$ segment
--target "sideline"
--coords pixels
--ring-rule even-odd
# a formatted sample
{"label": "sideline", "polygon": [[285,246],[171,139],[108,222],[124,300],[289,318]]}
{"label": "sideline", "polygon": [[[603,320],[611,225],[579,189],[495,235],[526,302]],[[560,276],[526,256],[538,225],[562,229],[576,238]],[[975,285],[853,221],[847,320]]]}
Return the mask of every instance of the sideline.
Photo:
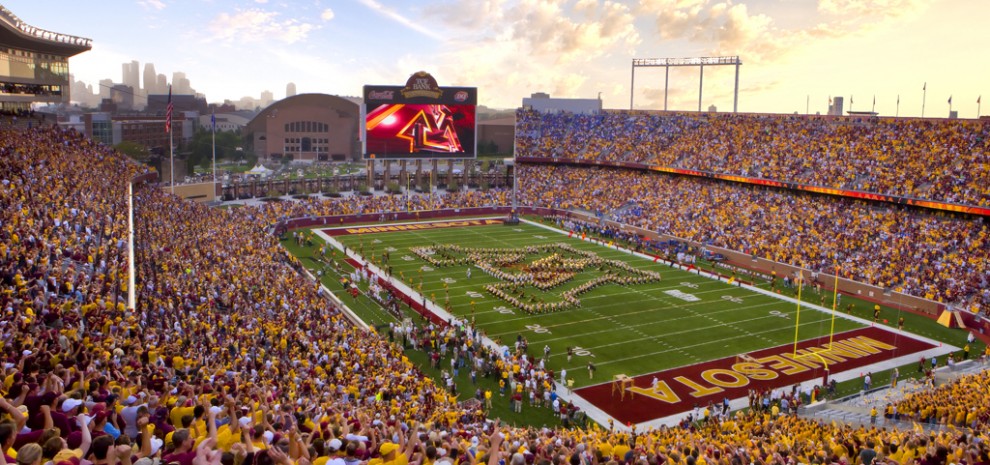
{"label": "sideline", "polygon": [[371,326],[362,319],[336,296],[304,266],[301,267],[306,276],[318,284],[324,296],[333,304],[339,307],[346,318],[356,325],[365,330],[368,330]]}

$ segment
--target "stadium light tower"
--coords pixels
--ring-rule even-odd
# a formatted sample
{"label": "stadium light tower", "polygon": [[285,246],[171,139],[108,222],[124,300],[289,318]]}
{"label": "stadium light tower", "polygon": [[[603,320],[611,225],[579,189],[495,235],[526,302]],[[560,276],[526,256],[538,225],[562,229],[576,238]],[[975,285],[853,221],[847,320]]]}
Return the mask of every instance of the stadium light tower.
{"label": "stadium light tower", "polygon": [[703,79],[705,66],[735,66],[735,77],[733,107],[733,113],[737,112],[738,102],[739,76],[739,70],[742,63],[739,56],[725,56],[721,57],[664,58],[632,58],[630,100],[630,110],[633,110],[635,86],[635,71],[637,67],[665,67],[664,106],[664,111],[668,110],[667,102],[670,67],[699,67],[699,81],[698,112],[702,110]]}

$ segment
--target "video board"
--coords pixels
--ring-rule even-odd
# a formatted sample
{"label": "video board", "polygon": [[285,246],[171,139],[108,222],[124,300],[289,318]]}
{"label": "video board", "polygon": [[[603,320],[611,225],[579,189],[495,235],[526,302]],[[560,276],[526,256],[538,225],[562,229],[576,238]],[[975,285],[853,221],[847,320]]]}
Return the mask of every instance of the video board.
{"label": "video board", "polygon": [[476,113],[477,89],[464,87],[439,87],[431,74],[422,71],[412,75],[404,86],[364,85],[363,95],[365,104],[365,123],[362,127],[363,154],[365,159],[454,159],[475,158],[477,153]]}

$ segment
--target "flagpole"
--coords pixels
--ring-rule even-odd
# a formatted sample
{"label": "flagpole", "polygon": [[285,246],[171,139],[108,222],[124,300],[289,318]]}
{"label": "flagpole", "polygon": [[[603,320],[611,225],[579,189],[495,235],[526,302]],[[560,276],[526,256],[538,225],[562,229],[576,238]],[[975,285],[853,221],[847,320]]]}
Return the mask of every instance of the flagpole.
{"label": "flagpole", "polygon": [[875,110],[876,98],[874,94],[872,108],[871,112],[875,113]]}
{"label": "flagpole", "polygon": [[983,97],[979,96],[977,101],[978,105],[977,118],[978,120],[981,116],[981,98]]}
{"label": "flagpole", "polygon": [[951,117],[952,109],[952,97],[951,94],[948,100],[950,115]]}
{"label": "flagpole", "polygon": [[897,101],[895,117],[899,117],[899,110],[900,98],[898,94]]}
{"label": "flagpole", "polygon": [[215,116],[215,107],[211,115],[212,137],[212,159],[213,184],[214,202],[216,199],[216,185],[217,181],[216,170],[216,154],[215,137],[216,133]]}
{"label": "flagpole", "polygon": [[170,162],[170,181],[171,193],[174,194],[174,146],[172,124],[172,114],[173,110],[172,97],[172,87],[170,84],[166,112],[166,129],[169,134]]}
{"label": "flagpole", "polygon": [[134,312],[136,308],[135,269],[134,234],[133,209],[133,182],[128,182],[128,258],[127,307],[129,312]]}
{"label": "flagpole", "polygon": [[173,136],[173,132],[170,126],[169,131],[170,158],[170,173],[171,193],[174,194],[174,155]]}
{"label": "flagpole", "polygon": [[927,87],[927,83],[925,83],[923,87],[923,103],[922,108],[921,117],[924,118],[926,101]]}

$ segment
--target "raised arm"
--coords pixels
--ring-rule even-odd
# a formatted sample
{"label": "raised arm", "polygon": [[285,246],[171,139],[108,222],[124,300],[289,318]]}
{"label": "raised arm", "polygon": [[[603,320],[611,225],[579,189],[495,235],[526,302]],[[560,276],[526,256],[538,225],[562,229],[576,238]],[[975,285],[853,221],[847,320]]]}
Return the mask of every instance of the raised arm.
{"label": "raised arm", "polygon": [[[89,426],[86,422],[84,414],[79,414],[76,418],[80,428],[81,432],[82,438],[79,449],[83,452],[83,458],[87,455],[92,442],[92,438]],[[124,465],[130,465],[129,463]]]}
{"label": "raised arm", "polygon": [[142,441],[139,453],[142,458],[147,457],[151,455],[151,439],[155,426],[149,422],[148,416],[137,419],[137,426],[141,432]]}
{"label": "raised arm", "polygon": [[498,465],[499,461],[500,449],[503,438],[498,429],[499,425],[499,421],[497,419],[493,424],[493,431],[489,439],[490,444],[488,465]]}

